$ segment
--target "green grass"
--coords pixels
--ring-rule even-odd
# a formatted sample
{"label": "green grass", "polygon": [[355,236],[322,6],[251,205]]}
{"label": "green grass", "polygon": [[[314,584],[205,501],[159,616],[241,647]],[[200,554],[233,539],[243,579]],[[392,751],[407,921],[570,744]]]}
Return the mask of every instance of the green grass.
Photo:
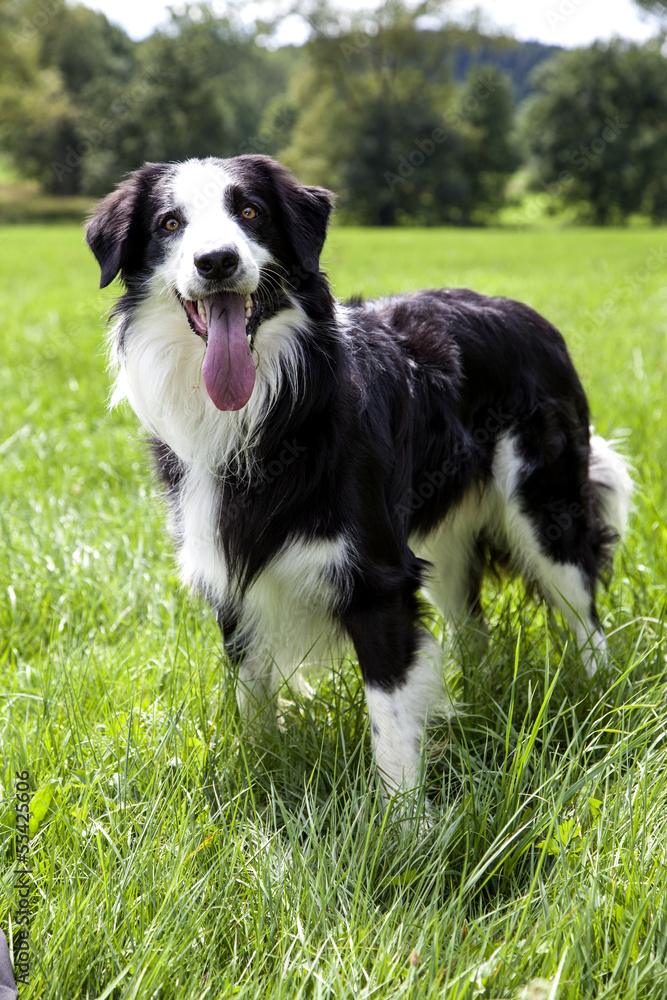
{"label": "green grass", "polygon": [[613,662],[591,685],[585,681],[559,622],[523,599],[519,587],[486,592],[495,641],[481,658],[464,649],[462,674],[448,648],[446,674],[463,707],[448,729],[434,732],[428,779],[435,802],[433,827],[425,831],[388,822],[371,773],[363,694],[355,669],[335,667],[316,682],[313,698],[293,693],[282,700],[284,723],[257,746],[242,733],[213,622],[201,602],[181,593],[140,433],[130,412],[108,413],[102,317],[114,296],[97,292],[98,273],[76,227],[0,229],[2,288],[0,632],[3,681],[1,704],[0,923],[13,937],[14,772],[28,767],[36,790],[31,845],[33,897],[31,998],[363,998],[664,998],[667,993],[667,688],[665,677],[667,575],[665,230],[593,231],[333,230],[325,255],[338,294],[375,293],[433,285],[465,285],[526,300],[562,327],[589,393],[595,425],[606,436],[626,429],[625,448],[634,463],[638,490],[631,528],[600,606]]}

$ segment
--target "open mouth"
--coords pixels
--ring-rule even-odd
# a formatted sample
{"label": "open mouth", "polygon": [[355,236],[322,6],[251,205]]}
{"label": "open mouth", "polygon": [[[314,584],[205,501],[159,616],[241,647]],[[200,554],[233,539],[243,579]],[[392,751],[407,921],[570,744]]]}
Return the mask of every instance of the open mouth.
{"label": "open mouth", "polygon": [[[185,308],[193,330],[207,343],[212,309],[212,300],[221,296],[211,296],[198,300],[181,299]],[[254,301],[251,295],[247,294],[245,296],[239,293],[224,293],[225,297],[243,299],[246,334],[252,348],[253,330],[248,331],[248,327],[253,314]]]}
{"label": "open mouth", "polygon": [[192,330],[206,342],[206,351],[202,367],[202,375],[207,392],[217,408],[221,410],[238,410],[245,406],[251,396],[255,381],[255,367],[251,351],[255,331],[261,319],[261,309],[251,295],[233,292],[219,292],[197,300],[181,299]]}

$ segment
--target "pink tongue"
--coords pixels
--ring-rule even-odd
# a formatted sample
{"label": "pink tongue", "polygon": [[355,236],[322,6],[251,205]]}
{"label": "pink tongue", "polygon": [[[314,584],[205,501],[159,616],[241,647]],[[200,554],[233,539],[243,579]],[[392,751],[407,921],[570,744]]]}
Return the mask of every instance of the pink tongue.
{"label": "pink tongue", "polygon": [[207,315],[208,339],[202,370],[205,385],[209,395],[216,407],[221,410],[239,410],[249,401],[255,382],[255,368],[246,333],[245,320],[245,298],[243,294],[233,293],[219,293],[203,300]]}

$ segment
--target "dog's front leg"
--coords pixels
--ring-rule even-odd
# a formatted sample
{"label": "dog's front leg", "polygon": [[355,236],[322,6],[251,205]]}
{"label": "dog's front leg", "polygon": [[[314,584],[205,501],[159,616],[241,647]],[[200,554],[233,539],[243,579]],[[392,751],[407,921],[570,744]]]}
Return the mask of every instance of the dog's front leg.
{"label": "dog's front leg", "polygon": [[441,668],[442,652],[428,631],[419,624],[414,602],[398,594],[395,599],[386,601],[380,606],[348,614],[346,624],[355,645],[364,680],[367,706],[369,712],[373,753],[384,785],[389,795],[414,789],[420,784],[422,735],[429,716],[444,710],[448,703]]}
{"label": "dog's front leg", "polygon": [[271,656],[255,630],[240,627],[240,612],[217,612],[216,617],[223,637],[224,647],[236,680],[236,698],[241,718],[252,728],[262,728],[270,720],[273,709],[273,700],[278,684],[278,674]]}
{"label": "dog's front leg", "polygon": [[263,657],[250,654],[238,665],[237,673],[236,697],[240,714],[250,728],[258,730],[264,728],[275,716],[275,704],[274,697],[278,686],[277,675],[273,662],[268,655]]}

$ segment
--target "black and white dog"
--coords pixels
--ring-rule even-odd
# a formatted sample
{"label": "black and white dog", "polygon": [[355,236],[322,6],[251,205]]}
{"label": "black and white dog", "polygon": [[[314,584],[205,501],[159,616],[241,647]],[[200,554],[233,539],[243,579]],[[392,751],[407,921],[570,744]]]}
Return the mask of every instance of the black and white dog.
{"label": "black and white dog", "polygon": [[101,202],[87,227],[87,240],[101,267],[103,288],[119,273],[127,290],[115,307],[112,339],[117,378],[114,401],[127,399],[152,437],[155,459],[165,490],[183,580],[204,593],[215,611],[229,656],[239,671],[239,705],[252,716],[300,662],[327,659],[351,639],[363,674],[375,758],[388,788],[412,787],[418,779],[420,738],[428,712],[444,701],[439,647],[425,626],[421,588],[453,623],[480,614],[480,583],[490,559],[501,559],[565,615],[591,674],[607,647],[595,609],[595,583],[628,514],[631,485],[625,463],[603,439],[590,436],[587,400],[559,331],[525,304],[459,289],[421,291],[370,301],[336,302],[319,264],[333,198],[325,189],[300,185],[284,167],[264,155],[144,165]]}

